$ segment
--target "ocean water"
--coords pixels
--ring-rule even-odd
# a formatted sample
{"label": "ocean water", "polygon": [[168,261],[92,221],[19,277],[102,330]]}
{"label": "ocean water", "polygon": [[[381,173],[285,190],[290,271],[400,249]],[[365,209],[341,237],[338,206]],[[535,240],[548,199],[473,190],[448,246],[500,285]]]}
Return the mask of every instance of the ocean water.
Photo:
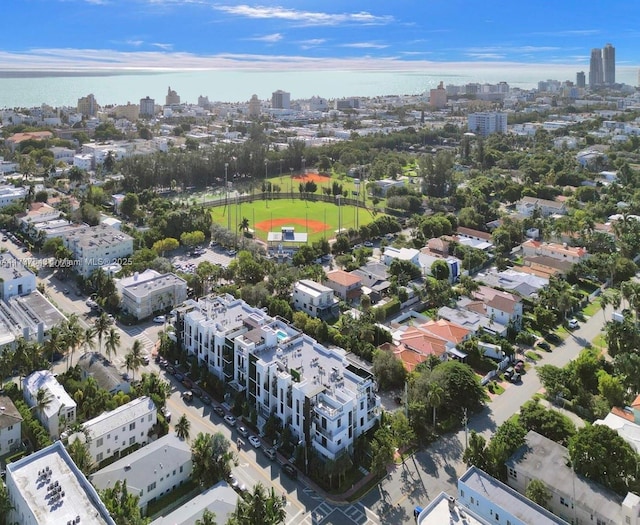
{"label": "ocean water", "polygon": [[[530,65],[514,64],[510,66],[492,67],[487,65],[471,67],[432,64],[426,69],[383,70],[282,71],[266,70],[212,70],[151,72],[119,71],[68,73],[33,72],[19,74],[0,71],[0,108],[33,107],[46,103],[52,106],[75,106],[79,98],[93,93],[99,105],[138,103],[140,99],[149,96],[162,105],[169,87],[177,92],[182,102],[197,103],[198,95],[207,96],[210,101],[247,102],[254,93],[262,100],[270,98],[273,91],[281,89],[290,93],[292,99],[308,98],[315,95],[330,99],[350,96],[417,95],[437,86],[439,82],[461,85],[471,82],[488,83],[508,82],[512,87],[533,88],[541,79],[574,80],[576,72],[585,69],[579,66]],[[617,68],[617,81],[637,85],[638,73],[637,68]]]}

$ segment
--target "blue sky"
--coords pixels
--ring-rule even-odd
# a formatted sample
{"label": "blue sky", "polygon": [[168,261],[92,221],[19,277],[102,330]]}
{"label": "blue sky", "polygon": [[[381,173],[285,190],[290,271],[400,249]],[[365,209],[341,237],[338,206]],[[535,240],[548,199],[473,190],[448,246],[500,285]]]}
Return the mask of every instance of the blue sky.
{"label": "blue sky", "polygon": [[3,0],[3,30],[0,39],[0,69],[191,68],[309,68],[346,69],[383,68],[414,69],[422,63],[511,63],[569,65],[587,70],[590,49],[610,42],[616,46],[617,65],[638,67],[640,63],[640,3],[636,0],[583,1],[571,0],[527,2],[448,0],[329,0],[319,1],[291,0],[247,2],[216,0]]}

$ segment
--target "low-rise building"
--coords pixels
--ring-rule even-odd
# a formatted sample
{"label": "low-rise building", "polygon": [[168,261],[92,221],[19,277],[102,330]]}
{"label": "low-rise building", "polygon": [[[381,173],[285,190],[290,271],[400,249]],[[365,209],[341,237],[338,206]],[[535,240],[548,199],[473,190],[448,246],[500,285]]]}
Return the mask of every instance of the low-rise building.
{"label": "low-rise building", "polygon": [[525,217],[531,217],[537,212],[542,217],[548,217],[552,215],[566,215],[568,212],[566,206],[563,202],[559,202],[546,199],[541,199],[534,197],[524,197],[516,203],[516,211],[521,215]]}
{"label": "low-rise building", "polygon": [[68,232],[63,239],[64,245],[72,252],[75,264],[73,268],[83,277],[87,278],[97,269],[114,263],[125,264],[133,251],[133,238],[127,234],[105,225],[83,227]]}
{"label": "low-rise building", "polygon": [[187,297],[187,282],[183,279],[172,273],[161,274],[154,270],[148,269],[141,273],[136,272],[131,276],[116,281],[116,286],[121,296],[121,311],[139,320],[151,317],[155,314],[164,312],[176,305],[182,303]]}
{"label": "low-rise building", "polygon": [[6,300],[17,295],[21,296],[29,294],[36,289],[36,278],[33,272],[32,272],[25,267],[21,260],[8,251],[0,254],[0,300]]}
{"label": "low-rise building", "polygon": [[546,242],[542,242],[530,239],[521,244],[524,257],[544,256],[568,262],[574,264],[588,259],[590,255],[585,248],[568,246],[565,244],[561,244]]}
{"label": "low-rise building", "polygon": [[61,214],[62,213],[46,203],[40,202],[32,202],[29,206],[26,212],[15,215],[22,230],[29,231],[30,227],[36,224],[58,219]]}
{"label": "low-rise building", "polygon": [[339,301],[335,298],[333,289],[308,279],[303,279],[294,284],[292,300],[294,309],[302,311],[315,318],[323,319],[331,319],[339,316]]}
{"label": "low-rise building", "polygon": [[69,436],[69,443],[79,439],[87,444],[88,450],[94,462],[98,463],[113,456],[117,456],[124,450],[135,445],[144,445],[150,440],[150,431],[157,421],[157,408],[152,400],[147,395],[133,400],[113,410],[102,414],[84,423],[82,431]]}
{"label": "low-rise building", "polygon": [[396,260],[407,261],[419,267],[419,259],[420,251],[413,248],[398,248],[391,246],[386,246],[382,256],[382,262],[389,267],[393,261]]}
{"label": "low-rise building", "polygon": [[50,370],[41,370],[33,372],[23,380],[23,396],[28,406],[32,407],[36,416],[53,439],[57,439],[65,427],[75,423],[77,405]]}
{"label": "low-rise building", "polygon": [[338,269],[327,272],[325,280],[323,284],[334,291],[337,296],[344,301],[351,302],[358,300],[362,293],[362,281],[357,275],[341,270]]}
{"label": "low-rise building", "polygon": [[108,359],[98,352],[86,352],[78,360],[77,365],[81,372],[82,379],[85,380],[92,377],[100,388],[107,391],[112,394],[119,392],[130,393],[130,383],[124,379],[122,375],[119,371]]}
{"label": "low-rise building", "polygon": [[102,491],[113,487],[117,481],[126,482],[129,493],[139,497],[138,506],[145,512],[147,505],[168,494],[189,480],[192,472],[191,451],[189,443],[178,438],[174,433],[170,433],[143,447],[90,475],[89,479],[97,490]]}
{"label": "low-rise building", "polygon": [[618,433],[637,453],[640,453],[640,396],[637,396],[630,406],[624,407],[613,407],[610,412],[604,419],[595,421],[594,424],[599,424],[607,426]]}
{"label": "low-rise building", "polygon": [[223,381],[230,397],[242,394],[256,414],[256,425],[260,431],[270,417],[277,417],[283,425],[288,425],[296,443],[300,442],[314,449],[322,459],[335,460],[350,450],[356,438],[374,426],[379,419],[380,403],[373,375],[347,359],[346,352],[339,348],[328,348],[278,318],[272,318],[263,311],[229,295],[203,298],[198,301],[189,300],[176,309],[176,336],[185,351],[199,360],[210,372]]}
{"label": "low-rise building", "polygon": [[23,525],[67,525],[71,523],[85,525],[116,525],[97,492],[74,463],[60,440],[49,446],[8,464],[6,468],[6,487],[12,507],[7,522]]}
{"label": "low-rise building", "polygon": [[569,452],[567,448],[533,431],[529,431],[525,438],[525,444],[516,451],[506,462],[507,472],[507,484],[524,495],[527,487],[532,480],[537,479],[544,483],[551,495],[547,503],[551,512],[568,522],[575,523],[597,523],[601,525],[618,525],[622,524],[635,525],[640,524],[640,498],[630,492],[625,499],[598,484],[575,473],[568,463]]}
{"label": "low-rise building", "polygon": [[21,426],[23,419],[18,410],[10,398],[6,396],[0,396],[0,456],[4,456],[18,448],[21,444]]}
{"label": "low-rise building", "polygon": [[27,189],[23,187],[18,187],[11,185],[0,184],[0,208],[24,200],[27,194]]}

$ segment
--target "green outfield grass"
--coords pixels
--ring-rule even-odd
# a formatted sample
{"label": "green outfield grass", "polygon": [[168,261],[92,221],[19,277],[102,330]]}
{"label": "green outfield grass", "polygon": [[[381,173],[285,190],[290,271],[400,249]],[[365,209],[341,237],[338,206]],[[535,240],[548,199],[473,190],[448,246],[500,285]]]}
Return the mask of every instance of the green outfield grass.
{"label": "green outfield grass", "polygon": [[330,239],[335,238],[339,223],[342,229],[356,228],[356,221],[358,226],[372,222],[374,218],[369,210],[352,206],[338,206],[334,203],[314,202],[297,199],[257,200],[250,203],[236,204],[231,202],[228,207],[220,206],[211,209],[212,218],[214,222],[223,226],[230,226],[232,231],[239,228],[243,218],[247,218],[249,222],[249,227],[257,238],[266,241],[268,231],[278,231],[281,226],[293,226],[298,233],[308,232],[310,242],[316,241],[324,237]]}

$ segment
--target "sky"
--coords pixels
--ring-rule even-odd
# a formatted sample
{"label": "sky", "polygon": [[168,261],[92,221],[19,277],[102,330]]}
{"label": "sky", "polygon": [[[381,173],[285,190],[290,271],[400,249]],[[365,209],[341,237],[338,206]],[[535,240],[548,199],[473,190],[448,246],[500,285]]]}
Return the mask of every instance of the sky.
{"label": "sky", "polygon": [[588,71],[590,50],[610,42],[615,46],[617,67],[640,67],[640,3],[636,0],[572,0],[525,2],[499,0],[322,0],[236,1],[214,0],[3,0],[3,30],[0,37],[0,69],[208,69],[212,68],[263,69],[410,69],[432,62],[462,65],[494,64],[534,64],[567,65]]}

